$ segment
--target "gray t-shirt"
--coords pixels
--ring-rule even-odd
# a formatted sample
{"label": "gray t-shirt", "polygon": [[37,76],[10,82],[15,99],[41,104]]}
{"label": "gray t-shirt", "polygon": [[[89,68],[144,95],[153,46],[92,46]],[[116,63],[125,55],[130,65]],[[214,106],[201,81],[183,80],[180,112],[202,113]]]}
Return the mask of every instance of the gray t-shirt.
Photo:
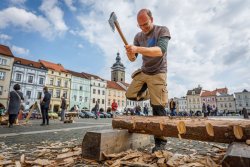
{"label": "gray t-shirt", "polygon": [[[164,37],[168,37],[169,39],[171,38],[170,33],[167,27],[163,26],[154,25],[153,29],[152,30],[149,34],[145,34],[142,32],[137,33],[137,34],[134,39],[134,45],[137,46],[148,47],[152,47],[157,46],[157,41],[158,43],[159,38]],[[143,55],[142,59],[143,61],[142,67],[142,71],[147,74],[152,75],[160,73],[165,73],[167,70],[167,52],[165,52],[163,56],[159,57],[150,57],[146,55]]]}

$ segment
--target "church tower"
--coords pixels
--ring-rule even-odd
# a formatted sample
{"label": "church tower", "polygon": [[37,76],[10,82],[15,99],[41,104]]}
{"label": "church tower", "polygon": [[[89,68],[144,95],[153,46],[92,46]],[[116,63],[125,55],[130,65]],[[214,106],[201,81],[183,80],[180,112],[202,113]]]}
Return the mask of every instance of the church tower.
{"label": "church tower", "polygon": [[120,55],[119,52],[117,54],[116,61],[111,68],[111,81],[120,82],[125,82],[125,68],[123,64],[121,63],[121,59],[119,55]]}

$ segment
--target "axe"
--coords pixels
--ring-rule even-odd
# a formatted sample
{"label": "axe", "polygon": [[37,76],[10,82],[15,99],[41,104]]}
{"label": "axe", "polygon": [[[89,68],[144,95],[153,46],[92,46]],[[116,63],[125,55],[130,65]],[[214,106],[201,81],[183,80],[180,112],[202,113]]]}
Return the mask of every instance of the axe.
{"label": "axe", "polygon": [[[113,12],[112,12],[108,21],[110,25],[113,32],[115,31],[115,27],[116,28],[125,45],[128,45],[128,43],[123,34],[119,25],[116,14]],[[133,61],[137,58],[135,57],[133,58],[131,58],[130,61]]]}

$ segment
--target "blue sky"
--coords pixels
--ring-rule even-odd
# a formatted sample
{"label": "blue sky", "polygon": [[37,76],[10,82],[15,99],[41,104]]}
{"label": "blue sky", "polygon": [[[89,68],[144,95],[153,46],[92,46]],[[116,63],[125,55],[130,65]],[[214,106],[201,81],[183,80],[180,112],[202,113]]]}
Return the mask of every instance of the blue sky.
{"label": "blue sky", "polygon": [[132,43],[135,34],[139,31],[136,20],[136,14],[140,8],[150,8],[154,17],[154,23],[160,25],[164,25],[169,28],[172,38],[169,43],[168,52],[168,86],[170,97],[177,96],[177,97],[184,96],[188,89],[192,89],[199,84],[205,89],[211,90],[218,88],[227,86],[230,93],[241,91],[245,88],[250,90],[250,77],[249,73],[250,61],[250,24],[249,20],[250,10],[250,2],[246,0],[222,0],[206,1],[192,0],[188,1],[174,0],[168,0],[164,1],[156,0],[146,0],[142,1],[128,0],[0,0],[0,43],[8,45],[16,56],[38,61],[37,60],[41,59],[63,64],[65,68],[80,72],[82,71],[95,74],[106,79],[110,79],[110,68],[114,62],[118,50],[121,55],[122,61],[126,67],[126,80],[129,84],[131,80],[130,76],[133,71],[141,67],[141,58],[139,57],[136,62],[131,63],[127,60],[122,42],[117,32],[113,33],[110,28],[107,21],[111,12],[115,11],[123,31],[129,43]]}

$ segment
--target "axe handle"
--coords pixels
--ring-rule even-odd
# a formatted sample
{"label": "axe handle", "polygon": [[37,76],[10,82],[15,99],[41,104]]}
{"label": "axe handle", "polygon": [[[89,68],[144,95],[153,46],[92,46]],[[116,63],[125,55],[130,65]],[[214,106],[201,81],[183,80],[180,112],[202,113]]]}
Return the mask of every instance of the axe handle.
{"label": "axe handle", "polygon": [[123,34],[118,23],[116,22],[114,22],[115,25],[119,34],[121,37],[125,45],[128,45],[128,43]]}

